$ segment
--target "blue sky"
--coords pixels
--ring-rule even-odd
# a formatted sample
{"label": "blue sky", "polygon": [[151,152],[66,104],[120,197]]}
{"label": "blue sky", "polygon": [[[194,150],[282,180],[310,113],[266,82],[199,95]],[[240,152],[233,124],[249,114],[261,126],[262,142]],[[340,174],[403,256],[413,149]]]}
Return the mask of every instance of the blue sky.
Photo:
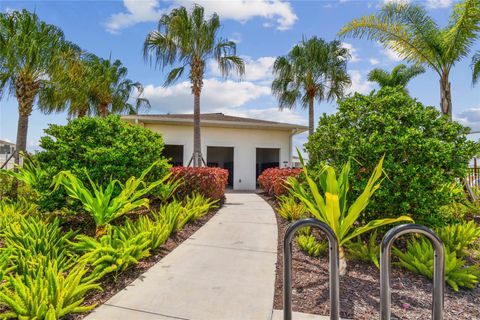
{"label": "blue sky", "polygon": [[[276,100],[270,95],[271,66],[276,56],[285,54],[303,37],[318,36],[328,40],[334,40],[338,31],[345,23],[366,14],[374,13],[385,0],[375,1],[317,1],[243,0],[205,1],[195,1],[204,6],[207,12],[217,12],[222,20],[223,29],[221,34],[237,42],[238,53],[247,61],[245,80],[221,78],[213,63],[208,66],[202,98],[202,112],[222,112],[226,114],[287,122],[307,124],[306,110],[278,111]],[[162,86],[165,74],[145,63],[142,54],[142,44],[147,33],[155,28],[159,17],[178,5],[192,6],[193,1],[185,0],[158,1],[154,0],[136,1],[9,1],[1,0],[0,11],[23,9],[34,11],[46,22],[59,26],[64,32],[67,39],[76,43],[85,50],[106,58],[120,59],[129,71],[129,78],[145,85],[145,94],[152,104],[151,113],[187,113],[192,111],[192,98],[187,78],[167,88]],[[353,82],[351,90],[366,93],[377,87],[366,80],[366,76],[373,67],[391,69],[401,61],[395,54],[368,40],[342,39],[345,44],[351,51],[352,59],[348,66]],[[454,118],[480,131],[480,86],[471,87],[470,57],[456,65],[451,75]],[[439,100],[438,76],[430,70],[409,83],[410,94],[428,105],[438,106]],[[15,141],[18,115],[15,97],[4,97],[0,102],[0,139]],[[28,146],[31,150],[38,148],[38,140],[49,123],[67,123],[66,114],[45,115],[35,110],[30,119]],[[454,0],[426,0],[422,2],[441,27],[447,23]],[[335,112],[335,103],[316,105],[316,115]],[[306,140],[306,135],[296,137],[297,146]],[[480,50],[480,39],[471,51]]]}

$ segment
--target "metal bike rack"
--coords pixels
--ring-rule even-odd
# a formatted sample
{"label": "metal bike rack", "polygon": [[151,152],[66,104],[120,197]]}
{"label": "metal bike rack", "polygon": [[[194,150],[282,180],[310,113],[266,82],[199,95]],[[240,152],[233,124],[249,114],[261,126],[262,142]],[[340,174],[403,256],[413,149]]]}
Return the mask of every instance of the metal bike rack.
{"label": "metal bike rack", "polygon": [[295,235],[299,228],[311,226],[318,228],[326,234],[329,242],[329,260],[330,266],[329,275],[330,305],[330,320],[339,320],[340,299],[339,298],[339,264],[338,241],[336,235],[330,227],[324,223],[316,219],[308,218],[310,219],[305,219],[299,220],[289,226],[285,233],[284,240],[284,257],[283,261],[284,265],[283,284],[283,296],[284,320],[292,320],[292,242]]}
{"label": "metal bike rack", "polygon": [[416,233],[421,234],[428,238],[432,244],[434,249],[434,268],[433,291],[432,320],[443,320],[444,304],[444,278],[445,260],[443,244],[439,237],[431,230],[423,226],[415,224],[405,224],[395,227],[388,231],[382,240],[380,262],[380,320],[391,320],[391,286],[390,282],[391,262],[391,258],[390,253],[393,242],[402,235],[409,233]]}

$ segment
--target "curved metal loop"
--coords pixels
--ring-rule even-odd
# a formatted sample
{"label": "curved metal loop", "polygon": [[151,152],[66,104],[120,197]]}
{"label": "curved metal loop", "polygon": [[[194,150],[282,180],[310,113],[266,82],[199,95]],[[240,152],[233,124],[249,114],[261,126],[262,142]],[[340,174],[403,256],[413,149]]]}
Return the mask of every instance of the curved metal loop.
{"label": "curved metal loop", "polygon": [[442,241],[433,231],[423,226],[415,224],[405,224],[392,228],[387,232],[382,240],[380,262],[380,320],[391,320],[391,286],[390,282],[391,262],[390,252],[394,241],[402,235],[409,233],[416,233],[421,234],[428,238],[432,244],[434,249],[434,269],[433,292],[432,315],[432,320],[443,320],[444,304],[444,283],[445,255]]}
{"label": "curved metal loop", "polygon": [[330,306],[330,320],[339,320],[340,299],[339,298],[339,256],[338,241],[336,236],[332,229],[326,224],[316,219],[308,218],[310,219],[305,219],[299,220],[289,226],[284,235],[284,244],[283,251],[284,257],[283,262],[284,266],[283,283],[283,296],[284,320],[292,320],[292,286],[291,282],[292,270],[292,242],[295,235],[299,228],[311,226],[318,228],[326,234],[329,242],[329,256],[330,268],[329,272]]}

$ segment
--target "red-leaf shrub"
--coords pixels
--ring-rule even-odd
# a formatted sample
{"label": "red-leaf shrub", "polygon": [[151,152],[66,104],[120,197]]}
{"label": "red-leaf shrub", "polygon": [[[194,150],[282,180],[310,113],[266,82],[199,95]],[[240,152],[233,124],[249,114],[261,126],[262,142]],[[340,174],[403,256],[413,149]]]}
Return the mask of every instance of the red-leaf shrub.
{"label": "red-leaf shrub", "polygon": [[278,168],[270,168],[263,171],[261,175],[258,178],[258,182],[260,186],[268,195],[277,197],[281,195],[286,194],[287,190],[285,184],[285,180],[289,177],[298,177],[302,171],[302,169]]}
{"label": "red-leaf shrub", "polygon": [[173,167],[171,170],[173,179],[183,179],[184,183],[177,189],[176,194],[179,197],[185,197],[193,192],[197,192],[210,199],[222,199],[224,196],[228,178],[228,170],[220,168],[208,167]]}

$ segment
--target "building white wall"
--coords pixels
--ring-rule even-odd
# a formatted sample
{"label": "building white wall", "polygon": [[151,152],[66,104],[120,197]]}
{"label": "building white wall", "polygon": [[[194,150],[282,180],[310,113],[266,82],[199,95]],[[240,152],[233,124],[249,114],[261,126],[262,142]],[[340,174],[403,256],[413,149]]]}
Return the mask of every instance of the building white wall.
{"label": "building white wall", "polygon": [[[291,132],[283,130],[249,129],[236,128],[206,127],[202,126],[201,131],[202,149],[202,153],[206,161],[207,151],[207,146],[230,147],[234,147],[234,177],[233,181],[235,190],[254,190],[256,187],[256,180],[255,176],[256,168],[256,148],[280,148],[280,167],[286,167],[290,166],[290,160]],[[177,125],[151,124],[146,123],[144,126],[162,135],[166,144],[184,145],[184,165],[187,165],[193,153],[193,126],[187,126]]]}

